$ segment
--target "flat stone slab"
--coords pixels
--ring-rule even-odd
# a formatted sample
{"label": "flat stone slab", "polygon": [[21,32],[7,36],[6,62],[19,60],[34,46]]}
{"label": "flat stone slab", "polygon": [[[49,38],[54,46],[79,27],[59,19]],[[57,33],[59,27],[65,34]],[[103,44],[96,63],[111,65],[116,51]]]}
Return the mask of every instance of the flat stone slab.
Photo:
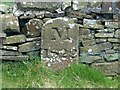
{"label": "flat stone slab", "polygon": [[0,31],[0,38],[5,38],[6,36],[6,34],[5,33],[1,33]]}
{"label": "flat stone slab", "polygon": [[19,61],[28,60],[29,58],[29,56],[22,55],[24,56],[0,56],[0,60],[8,60]]}
{"label": "flat stone slab", "polygon": [[119,28],[120,26],[119,25],[120,23],[118,22],[113,22],[115,21],[111,22],[105,22],[105,26],[109,28]]}
{"label": "flat stone slab", "polygon": [[118,60],[119,56],[119,54],[118,53],[114,53],[112,54],[105,54],[105,57],[107,61],[113,61]]}
{"label": "flat stone slab", "polygon": [[102,38],[113,37],[114,35],[114,33],[99,33],[95,34],[95,37],[104,37]]}
{"label": "flat stone slab", "polygon": [[5,46],[1,45],[0,48],[1,49],[11,50],[16,51],[18,50],[18,47],[14,46],[10,46],[4,45]]}
{"label": "flat stone slab", "polygon": [[12,35],[14,36],[10,36],[6,37],[6,38],[3,42],[3,44],[13,44],[22,43],[26,41],[26,37],[23,35]]}
{"label": "flat stone slab", "polygon": [[107,63],[95,63],[92,65],[93,67],[98,69],[99,70],[103,71],[106,75],[118,75],[120,73],[119,70],[119,62],[111,62]]}
{"label": "flat stone slab", "polygon": [[3,56],[13,56],[20,55],[22,54],[17,51],[10,51],[4,50],[0,50],[0,55]]}
{"label": "flat stone slab", "polygon": [[38,50],[41,48],[41,42],[39,41],[32,41],[34,42],[30,42],[19,45],[19,47],[18,51],[21,52],[28,52]]}

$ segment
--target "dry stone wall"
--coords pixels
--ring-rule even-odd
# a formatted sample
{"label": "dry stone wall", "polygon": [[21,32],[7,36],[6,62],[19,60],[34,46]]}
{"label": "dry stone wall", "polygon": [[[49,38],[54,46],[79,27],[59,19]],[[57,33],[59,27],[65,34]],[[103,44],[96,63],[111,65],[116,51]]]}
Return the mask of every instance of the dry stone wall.
{"label": "dry stone wall", "polygon": [[6,10],[11,10],[7,6],[0,10],[1,14],[0,15],[1,22],[0,35],[0,41],[3,45],[0,45],[0,52],[1,54],[0,59],[5,60],[22,60],[33,59],[40,55],[42,61],[45,62],[48,67],[58,70],[67,66],[71,63],[78,63],[87,64],[93,67],[100,69],[106,73],[106,75],[116,75],[120,73],[118,69],[119,65],[119,46],[120,42],[119,39],[120,29],[119,24],[120,2],[89,2],[89,0],[86,0],[86,2],[80,2],[79,0],[75,0],[67,2],[63,1],[51,2],[16,2],[13,8],[13,14]]}

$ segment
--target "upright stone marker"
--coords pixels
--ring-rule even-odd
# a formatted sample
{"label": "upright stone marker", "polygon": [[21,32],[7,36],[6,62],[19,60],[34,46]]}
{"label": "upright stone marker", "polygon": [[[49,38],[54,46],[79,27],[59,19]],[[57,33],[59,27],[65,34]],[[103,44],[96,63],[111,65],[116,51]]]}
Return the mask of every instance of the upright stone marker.
{"label": "upright stone marker", "polygon": [[40,47],[42,48],[41,53],[41,59],[45,61],[47,65],[48,66],[54,68],[52,69],[57,69],[57,70],[66,67],[64,66],[68,66],[71,62],[76,62],[78,58],[78,42],[79,30],[79,26],[74,23],[73,19],[67,18],[63,17],[65,18],[59,17],[61,18],[56,18],[48,21],[43,25],[43,29],[41,43],[42,46]]}

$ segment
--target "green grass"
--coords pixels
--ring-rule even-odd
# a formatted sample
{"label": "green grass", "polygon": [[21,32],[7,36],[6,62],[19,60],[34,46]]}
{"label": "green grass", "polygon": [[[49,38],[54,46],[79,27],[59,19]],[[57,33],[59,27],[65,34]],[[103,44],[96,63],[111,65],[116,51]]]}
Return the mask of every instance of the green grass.
{"label": "green grass", "polygon": [[116,88],[118,87],[118,82],[117,78],[113,79],[114,80],[105,77],[105,75],[101,72],[93,68],[91,68],[87,66],[79,64],[80,65],[72,65],[69,67],[63,70],[59,71],[54,71],[47,68],[40,62],[39,58],[38,58],[35,60],[26,61],[20,62],[7,62],[3,61],[2,70],[2,87],[5,88],[31,88],[52,87],[53,89],[53,87],[73,88],[107,88],[111,87]]}

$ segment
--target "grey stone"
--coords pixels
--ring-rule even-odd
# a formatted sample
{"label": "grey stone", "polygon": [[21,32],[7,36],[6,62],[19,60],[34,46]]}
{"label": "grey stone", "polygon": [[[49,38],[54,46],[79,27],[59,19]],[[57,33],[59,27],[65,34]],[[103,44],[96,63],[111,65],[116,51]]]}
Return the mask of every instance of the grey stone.
{"label": "grey stone", "polygon": [[20,55],[22,54],[17,51],[10,51],[4,50],[0,50],[0,55],[5,56],[13,56]]}
{"label": "grey stone", "polygon": [[7,46],[5,45],[3,46],[4,45],[0,46],[0,49],[12,50],[16,50],[15,51],[19,48],[18,47],[14,46]]}
{"label": "grey stone", "polygon": [[110,2],[103,2],[102,5],[102,12],[100,13],[112,13],[113,12],[112,9],[112,3]]}
{"label": "grey stone", "polygon": [[120,47],[119,49],[120,45],[119,44],[115,44],[114,42],[113,47],[113,49],[118,50],[120,49]]}
{"label": "grey stone", "polygon": [[62,8],[61,6],[62,10],[63,10],[67,9],[66,8],[71,6],[71,0],[62,0]]}
{"label": "grey stone", "polygon": [[114,33],[99,33],[95,34],[95,37],[104,37],[102,38],[113,37],[114,35]]}
{"label": "grey stone", "polygon": [[32,52],[28,52],[27,55],[29,55],[29,59],[31,60],[36,59],[40,57],[40,51],[34,51]]}
{"label": "grey stone", "polygon": [[26,55],[22,55],[20,56],[0,56],[0,60],[8,60],[19,61],[28,60],[29,58],[30,57]]}
{"label": "grey stone", "polygon": [[103,33],[112,33],[116,30],[115,29],[107,28],[108,29],[97,30],[98,32]]}
{"label": "grey stone", "polygon": [[104,51],[107,53],[105,54],[111,54],[116,53],[116,51],[112,49]]}
{"label": "grey stone", "polygon": [[[79,34],[79,26],[75,23],[73,19],[65,17],[60,17],[58,18],[52,19],[48,21],[43,25],[43,29],[41,41],[41,49],[42,47],[41,54],[41,58],[45,61],[49,63],[48,67],[49,66],[53,66],[51,64],[57,65],[57,63],[62,63],[67,60],[70,62],[75,61],[73,60],[78,59],[77,56],[78,47],[76,46],[78,46],[79,36],[78,38]],[[61,67],[64,67],[63,64],[62,65]]]}
{"label": "grey stone", "polygon": [[105,54],[105,57],[107,61],[113,61],[118,60],[118,53],[114,53],[112,54]]}
{"label": "grey stone", "polygon": [[103,29],[104,27],[101,22],[100,20],[88,19],[83,19],[83,26],[86,28],[99,29]]}
{"label": "grey stone", "polygon": [[89,64],[102,59],[102,57],[98,56],[91,56],[87,54],[81,54],[80,57],[80,62],[83,63],[88,63]]}
{"label": "grey stone", "polygon": [[0,12],[7,13],[9,12],[10,7],[4,4],[0,4]]}
{"label": "grey stone", "polygon": [[20,2],[18,6],[18,9],[19,7],[22,11],[33,10],[42,10],[40,11],[44,10],[53,12],[54,11],[58,9],[62,3],[61,1],[57,2]]}
{"label": "grey stone", "polygon": [[2,30],[8,30],[6,31],[13,30],[13,32],[19,32],[20,33],[19,27],[18,18],[14,16],[12,15],[14,14],[2,14],[4,15],[0,15],[0,17],[2,21],[1,24],[2,22]]}
{"label": "grey stone", "polygon": [[28,52],[32,51],[39,50],[41,46],[40,43],[40,41],[32,41],[34,42],[30,42],[19,45],[19,49],[17,50],[20,52]]}
{"label": "grey stone", "polygon": [[111,49],[112,48],[112,44],[108,42],[106,42],[104,43],[96,44],[92,46],[88,46],[82,47],[80,49],[81,53],[85,53],[94,54],[99,54],[101,51]]}
{"label": "grey stone", "polygon": [[23,29],[22,31],[25,35],[29,37],[33,37],[40,36],[42,28],[43,21],[39,19],[31,19],[26,25],[26,29]]}
{"label": "grey stone", "polygon": [[117,75],[119,72],[118,67],[119,69],[119,63],[117,62],[108,62],[110,63],[106,62],[108,63],[94,63],[92,66],[92,67],[97,68],[97,69],[102,71],[107,75]]}
{"label": "grey stone", "polygon": [[80,0],[72,0],[73,4],[72,6],[73,10],[78,10],[82,9],[87,8],[88,4],[88,0],[84,0],[84,2],[78,1]]}
{"label": "grey stone", "polygon": [[32,41],[40,41],[41,39],[41,37],[37,37],[33,38],[28,38],[25,40],[29,42]]}
{"label": "grey stone", "polygon": [[92,40],[83,40],[82,43],[84,46],[90,46],[95,44],[96,43],[95,39],[90,39]]}
{"label": "grey stone", "polygon": [[115,36],[116,38],[120,38],[120,29],[117,29],[115,32]]}
{"label": "grey stone", "polygon": [[96,39],[96,43],[102,43],[107,41],[107,39],[103,38],[102,39],[100,38],[98,39]]}
{"label": "grey stone", "polygon": [[5,38],[6,37],[6,33],[1,33],[0,31],[0,38]]}
{"label": "grey stone", "polygon": [[111,22],[107,21],[109,22],[105,22],[105,26],[109,28],[119,28],[119,22],[113,22],[115,21]]}
{"label": "grey stone", "polygon": [[14,36],[10,36],[6,37],[6,38],[3,43],[4,44],[13,44],[22,43],[26,41],[26,37],[23,35],[12,35]]}
{"label": "grey stone", "polygon": [[120,40],[116,38],[108,38],[108,41],[111,42],[116,43],[120,43]]}

